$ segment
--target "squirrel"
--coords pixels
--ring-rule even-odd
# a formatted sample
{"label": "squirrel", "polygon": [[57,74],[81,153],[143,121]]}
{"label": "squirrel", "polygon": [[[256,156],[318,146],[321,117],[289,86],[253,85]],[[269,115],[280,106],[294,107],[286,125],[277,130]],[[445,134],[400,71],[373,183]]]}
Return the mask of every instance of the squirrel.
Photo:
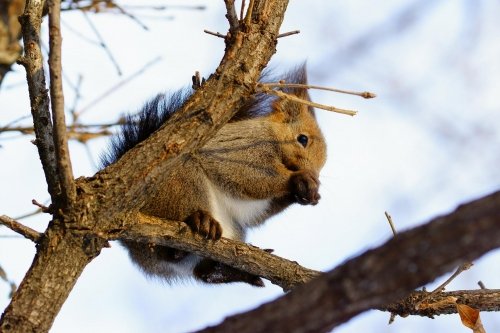
{"label": "squirrel", "polygon": [[[292,204],[316,205],[320,199],[318,175],[326,160],[326,143],[316,120],[313,108],[297,102],[257,92],[201,149],[185,156],[183,165],[170,171],[167,184],[159,184],[159,195],[149,200],[139,211],[146,214],[172,220],[184,221],[192,230],[208,239],[216,240],[222,237],[244,241],[246,230],[261,224],[270,217],[279,213]],[[129,252],[131,258],[147,275],[161,277],[169,281],[190,276],[207,283],[245,282],[255,286],[264,286],[261,278],[209,259],[165,246],[151,245],[129,241],[121,241]],[[128,117],[121,130],[112,140],[110,147],[101,162],[103,167],[111,164],[158,129],[179,108],[192,92],[185,89],[167,96],[161,94],[146,104],[137,115]],[[281,77],[287,83],[307,84],[305,65],[301,65]],[[307,88],[279,88],[287,93],[309,101]],[[267,80],[268,75],[264,73],[259,82]]]}

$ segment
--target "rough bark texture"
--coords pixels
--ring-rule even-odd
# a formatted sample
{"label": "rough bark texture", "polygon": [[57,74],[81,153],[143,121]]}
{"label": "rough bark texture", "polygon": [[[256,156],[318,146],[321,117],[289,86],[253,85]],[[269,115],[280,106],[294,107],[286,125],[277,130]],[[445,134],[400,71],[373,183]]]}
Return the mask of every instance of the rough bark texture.
{"label": "rough bark texture", "polygon": [[433,317],[439,315],[446,314],[457,313],[456,304],[465,304],[475,309],[479,309],[482,311],[500,311],[500,290],[496,289],[483,289],[479,290],[461,290],[439,293],[428,298],[429,292],[419,291],[413,292],[403,300],[378,308],[379,310],[388,311],[403,317],[410,315],[415,315]]}
{"label": "rough bark texture", "polygon": [[68,138],[66,130],[62,76],[61,51],[62,39],[60,25],[60,17],[61,5],[60,0],[49,0],[49,34],[50,38],[49,49],[50,94],[51,98],[52,114],[52,118],[54,126],[53,138],[57,163],[58,174],[58,178],[61,190],[61,194],[62,206],[70,206],[75,199],[76,193],[70,157],[69,158]]}
{"label": "rough bark texture", "polygon": [[[225,55],[216,71],[173,117],[171,121],[150,138],[128,153],[116,163],[90,178],[78,180],[75,204],[69,209],[63,205],[56,218],[50,223],[33,263],[10,304],[0,319],[0,329],[4,332],[44,332],[48,330],[58,311],[84,267],[90,260],[106,243],[101,237],[135,223],[134,213],[143,203],[145,196],[154,195],[151,184],[162,181],[167,169],[174,163],[180,163],[178,156],[202,146],[232,115],[232,110],[237,110],[251,94],[261,72],[275,51],[276,40],[288,1],[281,0],[269,2],[254,1],[254,6],[250,20],[240,26],[227,42]],[[22,21],[26,52],[23,62],[27,69],[37,142],[52,198],[57,198],[57,178],[50,115],[45,113],[41,114],[39,110],[48,110],[48,101],[42,69],[39,42],[40,19],[43,3],[39,1],[28,1]],[[25,322],[19,327],[20,318]],[[52,143],[48,148],[44,143]],[[89,253],[88,244],[92,245]]]}
{"label": "rough bark texture", "polygon": [[24,55],[18,61],[25,67],[29,90],[31,109],[34,124],[36,139],[36,144],[42,164],[52,201],[56,201],[59,194],[59,186],[57,170],[57,164],[53,139],[53,132],[50,112],[49,109],[49,101],[43,68],[43,59],[40,44],[40,28],[44,3],[42,0],[27,0],[24,13],[20,18],[25,51]]}
{"label": "rough bark texture", "polygon": [[464,261],[470,261],[493,249],[500,247],[500,191],[483,198],[459,207],[453,214],[436,218],[427,224],[399,234],[380,247],[368,251],[305,285],[299,287],[277,300],[246,313],[227,318],[220,326],[205,329],[199,332],[275,332],[326,332],[364,311],[382,306],[401,298],[416,288],[453,269]]}
{"label": "rough bark texture", "polygon": [[91,240],[74,233],[66,233],[56,228],[50,228],[37,247],[37,252],[32,265],[23,281],[14,295],[10,305],[6,308],[1,321],[0,332],[48,332],[55,318],[81,273],[90,260],[97,255],[98,251]]}
{"label": "rough bark texture", "polygon": [[318,276],[320,272],[308,269],[301,266],[296,262],[284,259],[251,245],[223,238],[218,241],[208,241],[198,235],[193,234],[186,224],[174,221],[167,221],[139,214],[137,218],[138,223],[116,235],[121,239],[128,239],[148,243],[161,244],[195,253],[201,256],[211,258],[226,264],[265,278],[287,291],[307,282]]}
{"label": "rough bark texture", "polygon": [[[250,9],[244,19],[238,22],[234,18],[234,9],[230,10],[231,34],[226,37],[226,53],[215,73],[158,132],[123,156],[119,161],[92,177],[78,179],[76,183],[76,199],[71,206],[60,200],[56,158],[39,44],[40,21],[43,1],[30,0],[22,19],[26,53],[22,60],[26,68],[38,147],[53,202],[59,209],[45,232],[38,240],[37,252],[32,265],[0,320],[0,332],[47,332],[84,267],[107,245],[107,239],[126,238],[160,243],[199,253],[260,275],[264,275],[288,289],[316,274],[289,263],[287,269],[303,271],[286,282],[295,272],[279,273],[261,270],[267,261],[282,265],[275,257],[244,245],[226,240],[216,243],[207,242],[182,231],[182,226],[176,225],[171,229],[168,224],[155,225],[153,219],[137,218],[137,212],[147,197],[155,195],[154,184],[164,182],[167,168],[182,162],[179,157],[200,147],[223,125],[251,94],[261,71],[275,51],[276,38],[288,1],[250,1]],[[500,246],[500,193],[495,194],[464,206],[451,215],[435,219],[432,223],[400,234],[380,248],[369,251],[303,286],[297,288],[284,297],[239,317],[230,318],[218,330],[230,332],[294,332],[325,331],[368,309],[379,307],[402,297],[415,288],[450,270],[463,261],[475,259],[489,250]]]}

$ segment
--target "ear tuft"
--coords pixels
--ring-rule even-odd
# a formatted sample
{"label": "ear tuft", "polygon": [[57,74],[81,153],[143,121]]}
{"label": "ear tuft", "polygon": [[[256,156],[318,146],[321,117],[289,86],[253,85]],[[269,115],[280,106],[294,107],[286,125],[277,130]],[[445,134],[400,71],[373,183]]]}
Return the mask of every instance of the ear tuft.
{"label": "ear tuft", "polygon": [[[302,84],[307,85],[307,77],[306,66],[305,62],[292,69],[284,75],[282,79],[287,83],[294,84]],[[307,89],[303,88],[283,88],[282,90],[285,92],[302,98],[309,99],[308,93]]]}

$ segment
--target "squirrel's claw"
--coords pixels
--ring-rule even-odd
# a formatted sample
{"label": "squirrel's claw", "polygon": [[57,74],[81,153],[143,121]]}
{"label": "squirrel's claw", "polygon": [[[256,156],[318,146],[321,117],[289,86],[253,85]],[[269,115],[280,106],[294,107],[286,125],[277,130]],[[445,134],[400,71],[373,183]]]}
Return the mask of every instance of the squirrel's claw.
{"label": "squirrel's claw", "polygon": [[208,239],[217,240],[221,238],[222,234],[222,228],[219,222],[212,217],[208,212],[202,210],[198,210],[186,219],[185,222],[192,230],[192,231],[201,235]]}

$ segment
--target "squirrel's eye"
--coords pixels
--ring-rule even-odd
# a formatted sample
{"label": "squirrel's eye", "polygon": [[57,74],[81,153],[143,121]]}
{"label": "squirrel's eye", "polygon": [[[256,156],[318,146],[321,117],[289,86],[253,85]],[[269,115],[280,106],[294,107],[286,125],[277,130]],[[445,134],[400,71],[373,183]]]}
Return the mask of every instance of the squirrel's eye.
{"label": "squirrel's eye", "polygon": [[308,143],[308,137],[306,135],[302,134],[301,134],[297,137],[297,141],[304,147],[306,147]]}

